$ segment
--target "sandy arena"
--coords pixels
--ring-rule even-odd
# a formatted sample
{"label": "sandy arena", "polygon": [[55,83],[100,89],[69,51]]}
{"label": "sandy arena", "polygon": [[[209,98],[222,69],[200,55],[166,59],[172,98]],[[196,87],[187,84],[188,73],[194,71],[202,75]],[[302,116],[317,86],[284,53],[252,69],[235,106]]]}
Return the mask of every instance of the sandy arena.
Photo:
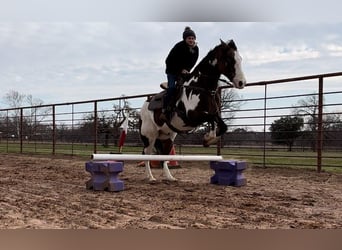
{"label": "sandy arena", "polygon": [[145,179],[145,168],[136,166],[134,162],[126,163],[123,172],[118,176],[125,183],[125,190],[120,192],[96,191],[85,189],[85,183],[91,176],[85,169],[85,159],[66,157],[44,157],[1,154],[0,171],[0,229],[27,228],[97,228],[116,229],[141,228],[145,229],[226,228],[252,229],[257,228],[269,229],[274,228],[342,228],[342,174],[333,174],[324,172],[319,174],[314,171],[273,168],[257,168],[249,166],[244,174],[247,179],[247,185],[242,187],[221,186],[209,184],[209,180],[213,173],[207,162],[181,162],[181,168],[170,170],[179,182],[168,182],[162,179],[162,169],[153,169],[154,176],[159,180],[154,184],[149,184]]}

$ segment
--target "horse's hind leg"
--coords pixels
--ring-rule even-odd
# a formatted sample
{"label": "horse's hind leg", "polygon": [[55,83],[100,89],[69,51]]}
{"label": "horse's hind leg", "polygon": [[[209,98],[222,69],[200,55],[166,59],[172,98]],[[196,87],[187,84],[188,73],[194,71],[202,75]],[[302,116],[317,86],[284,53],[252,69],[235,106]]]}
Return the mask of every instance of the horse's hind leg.
{"label": "horse's hind leg", "polygon": [[[143,163],[145,163],[145,170],[147,178],[149,182],[153,182],[156,181],[156,180],[153,175],[151,169],[150,162],[151,161],[147,160]],[[152,154],[152,150],[154,150],[149,148],[149,147],[145,148],[144,149],[144,153],[150,155]]]}
{"label": "horse's hind leg", "polygon": [[[147,137],[143,136],[141,136],[142,140],[144,144],[143,154],[150,155],[152,154],[153,150],[154,141],[149,140]],[[151,169],[150,165],[150,161],[146,160],[148,161],[144,161],[145,165],[145,169],[148,181],[151,182],[157,181],[156,180],[153,175]]]}
{"label": "horse's hind leg", "polygon": [[[157,139],[155,144],[155,148],[156,148],[159,154],[165,155],[169,155],[173,146],[173,141],[170,139],[165,140],[161,140]],[[176,181],[177,179],[173,177],[169,169],[168,165],[168,161],[163,161],[163,173],[167,180],[172,181]]]}
{"label": "horse's hind leg", "polygon": [[167,180],[172,181],[176,181],[178,180],[174,177],[172,175],[169,169],[168,165],[168,161],[164,161],[163,164],[163,170],[164,176],[165,176]]}

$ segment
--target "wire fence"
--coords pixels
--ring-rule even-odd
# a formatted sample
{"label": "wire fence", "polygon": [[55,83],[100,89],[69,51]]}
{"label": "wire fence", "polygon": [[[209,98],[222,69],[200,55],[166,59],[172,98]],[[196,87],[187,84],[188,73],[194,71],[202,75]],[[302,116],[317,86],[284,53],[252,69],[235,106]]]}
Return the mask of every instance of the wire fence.
{"label": "wire fence", "polygon": [[[202,148],[202,139],[203,129],[188,135],[178,135],[175,142],[177,154],[215,154],[222,155],[226,158],[230,158],[247,160],[249,164],[262,167],[279,166],[310,167],[315,169],[319,172],[329,168],[339,169],[342,165],[342,93],[340,85],[342,84],[342,72],[250,83],[242,90],[232,90],[230,86],[224,86],[219,89],[222,95],[227,91],[235,91],[239,96],[229,101],[228,108],[223,106],[221,113],[229,128],[216,147]],[[118,153],[118,143],[121,131],[120,126],[127,116],[129,123],[129,128],[124,147],[124,153],[142,153],[142,142],[140,141],[138,120],[140,108],[145,100],[156,93],[67,103],[4,109],[0,109],[0,153],[7,153],[67,155],[88,157],[93,153]],[[287,128],[281,130],[282,134],[277,130],[271,131],[281,121],[287,121]],[[292,129],[294,118],[301,124],[300,129]]]}

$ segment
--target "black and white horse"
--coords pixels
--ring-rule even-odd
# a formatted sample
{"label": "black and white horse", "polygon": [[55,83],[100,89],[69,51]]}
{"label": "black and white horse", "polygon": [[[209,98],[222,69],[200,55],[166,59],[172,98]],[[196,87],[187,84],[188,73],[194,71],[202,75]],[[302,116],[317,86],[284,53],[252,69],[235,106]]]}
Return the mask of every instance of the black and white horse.
{"label": "black and white horse", "polygon": [[[175,110],[169,122],[164,122],[159,119],[162,105],[161,104],[165,90],[145,102],[141,108],[140,117],[140,135],[144,145],[143,154],[153,154],[155,150],[160,154],[168,155],[173,147],[173,143],[177,133],[185,133],[195,129],[202,124],[206,122],[210,124],[210,132],[205,135],[203,145],[208,146],[217,142],[222,134],[226,133],[227,127],[220,116],[219,107],[219,96],[217,92],[218,84],[221,75],[226,76],[232,83],[235,88],[243,89],[246,83],[245,77],[241,67],[241,57],[233,40],[227,42],[222,42],[209,52],[194,69],[181,86],[178,86],[178,91]],[[173,181],[177,180],[171,175],[166,160],[163,164],[163,171],[166,179]],[[151,171],[149,160],[145,164],[147,177],[149,181],[155,181]]]}

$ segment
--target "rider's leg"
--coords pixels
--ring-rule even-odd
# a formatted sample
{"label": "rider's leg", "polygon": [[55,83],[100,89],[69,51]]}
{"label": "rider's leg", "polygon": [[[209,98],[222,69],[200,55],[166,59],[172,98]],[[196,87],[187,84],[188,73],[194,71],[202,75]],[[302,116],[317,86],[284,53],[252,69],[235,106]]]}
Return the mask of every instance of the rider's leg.
{"label": "rider's leg", "polygon": [[176,91],[176,83],[177,77],[174,75],[169,74],[167,75],[168,83],[168,87],[166,91],[166,95],[164,96],[162,113],[161,114],[160,118],[163,120],[168,120],[170,117],[172,112],[172,108],[171,101],[174,97],[174,95]]}

